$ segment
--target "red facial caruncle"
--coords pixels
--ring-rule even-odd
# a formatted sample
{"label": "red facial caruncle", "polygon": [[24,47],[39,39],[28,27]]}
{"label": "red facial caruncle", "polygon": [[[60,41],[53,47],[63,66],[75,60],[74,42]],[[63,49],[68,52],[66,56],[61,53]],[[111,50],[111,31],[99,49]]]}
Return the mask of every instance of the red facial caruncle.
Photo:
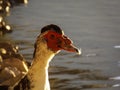
{"label": "red facial caruncle", "polygon": [[47,32],[44,36],[47,42],[48,48],[49,48],[54,51],[63,50],[61,49],[72,52],[76,52],[79,53],[79,50],[75,47],[72,45],[72,41],[66,36],[62,34],[56,32],[52,30],[51,30]]}

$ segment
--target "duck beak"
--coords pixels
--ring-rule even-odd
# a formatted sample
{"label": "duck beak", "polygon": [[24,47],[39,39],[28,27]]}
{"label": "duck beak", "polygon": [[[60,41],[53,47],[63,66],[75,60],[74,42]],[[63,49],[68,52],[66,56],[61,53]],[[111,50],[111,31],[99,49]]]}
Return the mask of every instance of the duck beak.
{"label": "duck beak", "polygon": [[74,52],[80,55],[81,53],[81,49],[76,48],[76,47],[71,44],[70,45],[66,45],[62,48],[65,50],[70,52]]}
{"label": "duck beak", "polygon": [[[73,40],[71,40],[67,37],[63,35],[60,41],[61,41],[61,46],[60,44],[61,49],[71,52],[74,52],[80,55],[81,53],[81,49],[76,48],[73,44],[72,41]],[[59,39],[60,39],[60,38],[59,37]]]}

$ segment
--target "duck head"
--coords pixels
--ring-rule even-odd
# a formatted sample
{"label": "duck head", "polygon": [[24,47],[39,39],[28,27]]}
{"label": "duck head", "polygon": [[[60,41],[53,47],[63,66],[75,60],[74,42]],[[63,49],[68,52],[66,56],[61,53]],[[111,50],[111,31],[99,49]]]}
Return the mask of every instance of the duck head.
{"label": "duck head", "polygon": [[74,52],[80,54],[81,54],[81,51],[73,45],[73,43],[71,39],[65,35],[63,31],[62,32],[61,28],[56,25],[51,24],[51,25],[46,26],[41,29],[41,33],[45,33],[44,36],[43,36],[47,43],[48,48],[54,52],[57,52],[61,50],[65,50],[70,52]]}

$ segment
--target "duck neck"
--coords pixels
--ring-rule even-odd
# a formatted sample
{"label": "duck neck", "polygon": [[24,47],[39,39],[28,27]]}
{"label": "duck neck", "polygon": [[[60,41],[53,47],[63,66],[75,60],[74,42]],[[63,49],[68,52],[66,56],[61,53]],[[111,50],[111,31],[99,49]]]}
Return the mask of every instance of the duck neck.
{"label": "duck neck", "polygon": [[[49,82],[48,78],[49,80],[48,75],[48,71],[49,63],[54,56],[54,54],[51,50],[47,50],[46,47],[43,46],[41,44],[40,47],[36,49],[35,52],[32,65],[29,70],[28,74],[28,78],[30,81],[30,87],[31,89],[29,90],[50,90]],[[43,47],[41,48],[40,48],[41,46]]]}

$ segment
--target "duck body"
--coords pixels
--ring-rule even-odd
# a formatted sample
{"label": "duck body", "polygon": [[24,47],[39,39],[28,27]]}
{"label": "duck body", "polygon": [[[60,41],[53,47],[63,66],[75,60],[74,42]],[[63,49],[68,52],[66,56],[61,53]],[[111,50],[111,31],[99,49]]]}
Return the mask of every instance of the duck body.
{"label": "duck body", "polygon": [[23,77],[28,71],[28,66],[22,55],[18,53],[18,47],[8,42],[5,42],[1,41],[0,44],[0,90],[9,90],[7,89],[12,88],[17,85],[17,84]]}

